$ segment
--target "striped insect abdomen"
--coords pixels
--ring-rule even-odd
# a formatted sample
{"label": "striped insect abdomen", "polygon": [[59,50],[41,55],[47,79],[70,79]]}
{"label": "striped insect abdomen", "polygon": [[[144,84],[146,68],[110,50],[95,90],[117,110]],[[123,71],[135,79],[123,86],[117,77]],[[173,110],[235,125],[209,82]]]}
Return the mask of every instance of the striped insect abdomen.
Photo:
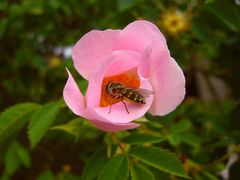
{"label": "striped insect abdomen", "polygon": [[146,104],[145,97],[143,96],[137,91],[133,89],[129,88],[125,88],[122,93],[122,94],[124,98],[125,99],[129,101],[134,102],[140,104]]}

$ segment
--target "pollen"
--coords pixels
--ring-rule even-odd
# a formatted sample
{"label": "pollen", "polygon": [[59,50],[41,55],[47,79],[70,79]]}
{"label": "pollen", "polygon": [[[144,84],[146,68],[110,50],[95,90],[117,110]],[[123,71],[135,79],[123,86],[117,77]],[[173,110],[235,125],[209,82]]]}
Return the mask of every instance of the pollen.
{"label": "pollen", "polygon": [[113,98],[106,92],[106,87],[109,82],[118,82],[123,84],[127,87],[135,88],[139,88],[140,84],[140,80],[137,74],[137,70],[135,69],[131,70],[130,70],[124,73],[112,76],[108,76],[104,77],[103,81],[102,82],[101,92],[100,107],[105,107],[119,102],[122,100]]}

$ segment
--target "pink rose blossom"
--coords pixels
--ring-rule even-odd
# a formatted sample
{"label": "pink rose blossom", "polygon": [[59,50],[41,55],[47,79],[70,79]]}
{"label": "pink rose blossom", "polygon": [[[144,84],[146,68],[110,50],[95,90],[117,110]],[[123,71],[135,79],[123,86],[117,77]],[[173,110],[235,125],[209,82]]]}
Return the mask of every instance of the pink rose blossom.
{"label": "pink rose blossom", "polygon": [[[164,115],[174,110],[181,102],[185,95],[185,79],[182,70],[170,55],[165,38],[156,26],[150,22],[143,20],[139,20],[131,23],[122,30],[114,30],[110,29],[103,31],[93,30],[86,34],[77,42],[72,51],[72,56],[75,68],[88,82],[88,88],[84,97],[72,76],[68,70],[68,79],[63,92],[64,100],[72,112],[89,120],[98,128],[105,131],[112,132],[135,128],[140,125],[132,121],[144,116],[145,112],[149,112],[153,115]],[[146,104],[139,104],[132,102],[124,101],[128,109],[129,113],[127,113],[124,105],[119,99],[115,99],[109,96],[106,92],[106,86],[109,81],[113,81],[120,82],[128,87],[144,89],[155,92],[146,97]],[[109,108],[112,103],[111,113],[109,113]]]}

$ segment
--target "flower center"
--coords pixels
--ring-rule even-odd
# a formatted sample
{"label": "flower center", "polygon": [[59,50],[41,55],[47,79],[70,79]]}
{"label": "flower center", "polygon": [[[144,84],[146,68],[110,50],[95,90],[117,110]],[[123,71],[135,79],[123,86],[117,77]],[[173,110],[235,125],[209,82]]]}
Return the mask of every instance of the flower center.
{"label": "flower center", "polygon": [[178,25],[180,21],[180,19],[178,18],[174,18],[176,19],[172,19],[170,22],[170,24],[174,27]]}
{"label": "flower center", "polygon": [[103,107],[108,106],[119,102],[121,101],[120,97],[119,99],[111,97],[106,91],[106,88],[109,82],[116,82],[121,83],[127,87],[135,88],[139,88],[140,84],[140,80],[137,74],[137,70],[135,67],[134,69],[127,71],[127,72],[112,76],[108,76],[104,77],[103,81],[102,82],[101,92],[100,107]]}

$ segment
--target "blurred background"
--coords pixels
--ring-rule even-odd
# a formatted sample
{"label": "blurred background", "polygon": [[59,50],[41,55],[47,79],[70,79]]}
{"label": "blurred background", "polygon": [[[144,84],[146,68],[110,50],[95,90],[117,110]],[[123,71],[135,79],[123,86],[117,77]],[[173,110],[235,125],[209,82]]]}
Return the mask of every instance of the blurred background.
{"label": "blurred background", "polygon": [[[167,139],[164,145],[170,148],[179,155],[187,172],[195,179],[240,179],[240,160],[235,150],[240,142],[240,90],[240,0],[98,0],[37,0],[0,0],[0,112],[17,103],[28,102],[33,102],[41,104],[60,99],[67,77],[65,67],[69,68],[76,78],[82,91],[86,91],[87,83],[77,73],[73,67],[71,57],[71,47],[87,32],[93,29],[120,29],[136,19],[146,19],[156,24],[166,37],[171,54],[182,68],[186,78],[187,94],[184,101],[177,110],[164,117],[153,117],[147,114],[146,118],[153,123],[142,127],[137,131],[148,132],[156,131]],[[84,165],[92,153],[106,141],[106,135],[87,124],[77,134],[64,132],[60,130],[49,130],[43,140],[32,150],[29,145],[25,126],[18,132],[18,136],[0,146],[0,176],[5,179],[79,179],[83,171]],[[76,118],[66,107],[56,120],[55,125],[65,123],[69,120]],[[205,172],[198,169],[207,164]],[[161,174],[161,179],[170,177]],[[78,142],[73,135],[79,137]],[[228,164],[230,158],[232,163]],[[160,130],[155,129],[160,126]],[[156,172],[156,180],[158,176]]]}

